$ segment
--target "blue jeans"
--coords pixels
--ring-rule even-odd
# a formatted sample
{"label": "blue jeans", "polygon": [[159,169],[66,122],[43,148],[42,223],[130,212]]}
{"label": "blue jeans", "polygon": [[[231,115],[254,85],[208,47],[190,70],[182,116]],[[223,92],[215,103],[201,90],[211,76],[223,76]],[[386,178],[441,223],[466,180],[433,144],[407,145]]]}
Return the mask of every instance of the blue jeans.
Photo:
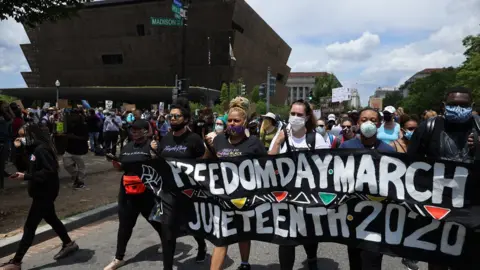
{"label": "blue jeans", "polygon": [[89,135],[90,150],[93,152],[95,149],[96,148],[99,136],[99,132],[90,132]]}

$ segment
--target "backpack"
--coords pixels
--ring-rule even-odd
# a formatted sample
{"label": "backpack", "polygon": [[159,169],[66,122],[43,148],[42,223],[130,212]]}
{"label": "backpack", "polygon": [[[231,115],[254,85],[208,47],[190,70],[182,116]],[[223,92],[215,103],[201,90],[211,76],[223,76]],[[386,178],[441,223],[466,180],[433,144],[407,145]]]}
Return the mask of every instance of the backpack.
{"label": "backpack", "polygon": [[[480,123],[480,116],[476,115],[473,115],[475,126],[473,130],[473,134],[475,146],[475,160],[480,160],[480,145],[479,141]],[[435,127],[435,123],[437,119],[437,117],[433,117],[428,119],[427,118],[426,127],[426,134],[422,139],[422,143],[425,148],[426,148],[432,140]]]}
{"label": "backpack", "polygon": [[[307,132],[306,135],[306,143],[308,147],[311,151],[313,151],[315,150],[316,142],[316,132]],[[292,152],[292,148],[288,141],[288,135],[286,130],[284,127],[283,131],[286,139],[285,142],[287,145],[287,152]]]}

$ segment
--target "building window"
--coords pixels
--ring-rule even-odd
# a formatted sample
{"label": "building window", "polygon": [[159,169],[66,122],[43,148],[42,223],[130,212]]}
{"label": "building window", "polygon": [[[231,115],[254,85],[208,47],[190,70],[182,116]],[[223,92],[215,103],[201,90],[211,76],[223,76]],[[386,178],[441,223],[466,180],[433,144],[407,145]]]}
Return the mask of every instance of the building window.
{"label": "building window", "polygon": [[143,24],[138,24],[136,28],[137,28],[137,32],[138,36],[145,36],[145,28]]}
{"label": "building window", "polygon": [[102,55],[102,60],[103,64],[108,65],[116,65],[123,64],[123,55],[119,54],[112,54],[110,55]]}

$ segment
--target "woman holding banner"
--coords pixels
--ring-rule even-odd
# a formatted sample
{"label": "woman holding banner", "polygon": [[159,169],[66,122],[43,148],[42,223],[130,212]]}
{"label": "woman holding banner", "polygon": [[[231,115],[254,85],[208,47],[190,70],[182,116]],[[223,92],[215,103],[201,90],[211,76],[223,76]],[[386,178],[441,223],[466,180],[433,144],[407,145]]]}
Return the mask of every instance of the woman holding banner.
{"label": "woman holding banner", "polygon": [[[161,141],[158,146],[156,142],[152,142],[152,148],[157,150],[157,153],[163,158],[188,159],[194,159],[203,157],[205,152],[204,142],[199,135],[188,130],[187,126],[191,119],[191,112],[188,100],[182,98],[172,105],[170,112],[171,120],[170,122],[171,130]],[[163,213],[159,216],[159,220],[162,225],[162,229],[163,265],[165,270],[172,270],[176,245],[176,240],[180,235],[182,226],[186,224],[185,213],[182,209],[189,208],[184,205],[190,203],[181,196],[177,196],[172,193],[162,191],[160,196],[162,201]],[[194,237],[198,244],[198,250],[196,258],[197,263],[203,262],[206,257],[206,244],[203,238]]]}
{"label": "woman holding banner", "polygon": [[[315,132],[316,120],[312,110],[308,102],[302,100],[298,100],[291,104],[289,122],[286,128],[279,131],[277,135],[273,138],[270,149],[269,154],[272,155],[282,154],[287,152],[303,150],[328,149],[330,146],[325,140],[323,136],[319,133]],[[279,248],[279,254],[280,270],[292,270],[295,262],[295,246],[287,246],[281,245]],[[317,270],[317,255],[318,243],[304,245],[304,247],[308,261],[308,270]]]}
{"label": "woman holding banner", "polygon": [[[360,127],[360,136],[344,142],[340,146],[340,148],[351,149],[373,149],[384,152],[394,152],[394,148],[377,138],[377,130],[381,125],[380,116],[379,112],[375,111],[372,109],[363,109],[359,114],[358,126]],[[352,270],[381,270],[383,254],[372,252],[352,247],[348,247],[348,252],[350,268]]]}
{"label": "woman holding banner", "polygon": [[[228,114],[226,135],[219,134],[212,140],[211,138],[207,138],[207,142],[212,150],[211,151],[213,152],[206,156],[222,158],[243,156],[250,155],[263,155],[267,154],[264,146],[258,138],[254,136],[247,137],[245,132],[247,127],[247,113],[249,109],[249,100],[243,97],[237,97],[230,102]],[[223,247],[215,247],[212,255],[211,264],[211,270],[219,270],[223,269],[224,260],[228,249],[228,245]],[[239,270],[250,270],[249,258],[251,241],[246,241],[244,242],[239,242],[239,246],[241,258],[242,261]]]}

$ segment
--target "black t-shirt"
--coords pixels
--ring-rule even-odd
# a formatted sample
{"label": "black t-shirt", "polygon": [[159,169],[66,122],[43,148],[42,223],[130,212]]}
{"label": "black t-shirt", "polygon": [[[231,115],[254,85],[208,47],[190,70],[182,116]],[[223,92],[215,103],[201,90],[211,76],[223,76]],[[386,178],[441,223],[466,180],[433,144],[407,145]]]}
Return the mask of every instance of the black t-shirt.
{"label": "black t-shirt", "polygon": [[172,132],[170,132],[164,137],[162,139],[158,148],[158,152],[161,157],[168,158],[176,158],[180,159],[185,158],[199,158],[203,156],[205,152],[205,147],[204,143],[202,139],[198,134],[187,131],[180,136],[174,136]]}
{"label": "black t-shirt", "polygon": [[[124,171],[124,175],[133,176],[138,175],[134,173],[138,163],[140,162],[144,162],[153,158],[152,153],[150,145],[151,141],[147,139],[144,143],[138,144],[132,141],[126,144],[123,148],[121,152],[119,157],[119,161],[121,164]],[[120,186],[121,192],[120,194],[125,194],[125,188],[122,181]],[[144,193],[148,195],[153,194],[148,190]]]}
{"label": "black t-shirt", "polygon": [[88,153],[88,128],[85,122],[81,121],[77,121],[76,123],[69,123],[67,119],[67,134],[71,134],[77,137],[82,137],[80,138],[72,138],[68,137],[68,140],[66,150],[69,153],[75,155],[84,155]]}
{"label": "black t-shirt", "polygon": [[206,122],[203,120],[196,120],[198,121],[194,121],[193,126],[193,131],[200,136],[206,135],[207,134],[205,129],[206,127]]}
{"label": "black t-shirt", "polygon": [[91,115],[86,118],[86,122],[88,127],[88,131],[93,133],[96,132],[100,132],[101,130],[101,126],[100,122],[101,120],[95,115]]}
{"label": "black t-shirt", "polygon": [[255,136],[251,136],[246,138],[239,143],[232,145],[228,140],[227,136],[220,135],[216,136],[213,142],[214,150],[217,157],[222,158],[236,157],[240,156],[253,155],[263,155],[268,154],[264,146],[260,140]]}

